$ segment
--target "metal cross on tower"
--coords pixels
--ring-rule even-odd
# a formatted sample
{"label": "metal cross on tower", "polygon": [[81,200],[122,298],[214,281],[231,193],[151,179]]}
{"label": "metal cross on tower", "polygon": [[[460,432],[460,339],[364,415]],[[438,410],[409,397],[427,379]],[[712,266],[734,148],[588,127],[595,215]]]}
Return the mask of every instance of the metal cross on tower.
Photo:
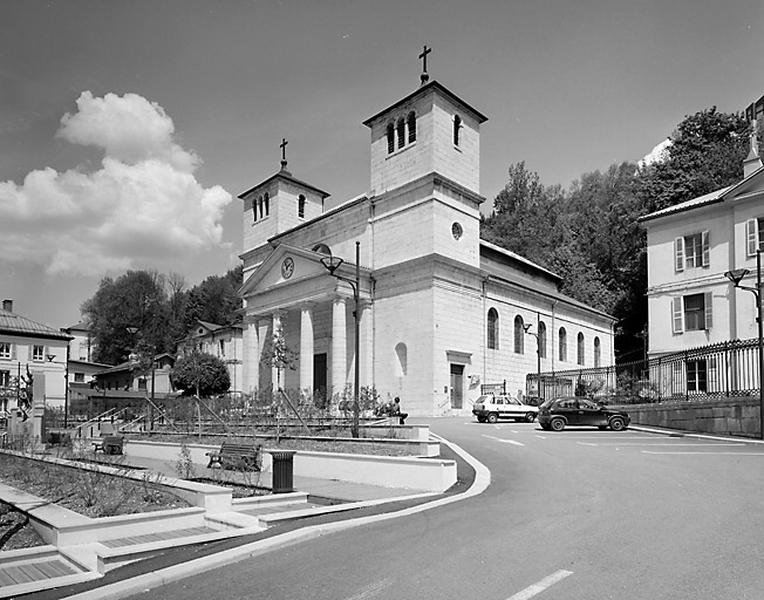
{"label": "metal cross on tower", "polygon": [[286,147],[288,143],[288,141],[284,138],[283,137],[280,146],[282,152],[281,163],[281,165],[282,169],[286,169],[287,164],[286,155]]}
{"label": "metal cross on tower", "polygon": [[423,48],[423,52],[417,57],[423,60],[423,71],[420,77],[421,84],[424,85],[428,81],[429,77],[427,70],[427,55],[432,52],[432,49],[427,47],[426,43]]}

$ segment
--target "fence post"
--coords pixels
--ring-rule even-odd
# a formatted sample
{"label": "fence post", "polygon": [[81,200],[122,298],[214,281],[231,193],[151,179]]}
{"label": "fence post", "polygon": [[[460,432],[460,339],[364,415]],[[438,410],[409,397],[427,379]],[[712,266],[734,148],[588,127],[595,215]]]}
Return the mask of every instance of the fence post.
{"label": "fence post", "polygon": [[724,370],[725,375],[725,396],[728,398],[730,394],[729,375],[729,350],[728,343],[726,340],[724,343],[725,371]]}
{"label": "fence post", "polygon": [[685,395],[685,399],[688,403],[689,399],[689,389],[688,366],[688,352],[684,350],[683,356],[684,354],[684,379]]}
{"label": "fence post", "polygon": [[662,358],[660,355],[657,360],[657,377],[658,397],[658,401],[663,401],[662,386],[662,365],[661,367]]}

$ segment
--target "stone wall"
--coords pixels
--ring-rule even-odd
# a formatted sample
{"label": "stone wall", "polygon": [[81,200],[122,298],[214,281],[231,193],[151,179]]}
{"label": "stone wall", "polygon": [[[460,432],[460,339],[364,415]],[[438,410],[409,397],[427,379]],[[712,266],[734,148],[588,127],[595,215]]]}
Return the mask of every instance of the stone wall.
{"label": "stone wall", "polygon": [[708,399],[699,401],[653,404],[631,405],[620,407],[629,413],[633,424],[662,427],[687,431],[747,437],[759,437],[759,420],[760,412],[759,397],[732,397],[721,399]]}

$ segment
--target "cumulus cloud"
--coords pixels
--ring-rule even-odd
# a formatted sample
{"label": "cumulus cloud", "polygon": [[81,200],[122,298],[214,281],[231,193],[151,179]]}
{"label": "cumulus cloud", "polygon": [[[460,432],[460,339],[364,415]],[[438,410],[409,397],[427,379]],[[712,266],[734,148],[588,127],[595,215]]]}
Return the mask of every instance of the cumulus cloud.
{"label": "cumulus cloud", "polygon": [[104,151],[101,168],[90,172],[74,169],[61,172],[48,168],[29,172],[20,185],[10,181],[0,182],[0,251],[4,261],[30,260],[45,265],[48,272],[99,275],[108,270],[167,265],[221,243],[223,210],[233,197],[220,186],[204,188],[193,174],[201,161],[195,153],[181,147],[174,139],[174,124],[162,107],[136,94],[106,94],[102,99],[85,90],[77,100],[77,112],[63,115],[57,136],[72,143],[98,147]]}

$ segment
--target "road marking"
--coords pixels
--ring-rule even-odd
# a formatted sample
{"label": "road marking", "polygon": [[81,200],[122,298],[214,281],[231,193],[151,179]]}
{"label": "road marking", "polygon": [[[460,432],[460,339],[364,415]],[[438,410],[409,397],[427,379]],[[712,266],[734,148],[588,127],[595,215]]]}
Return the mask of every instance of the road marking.
{"label": "road marking", "polygon": [[546,439],[546,436],[539,435],[535,435],[536,438],[541,439]]}
{"label": "road marking", "polygon": [[640,443],[599,443],[577,442],[578,445],[590,446],[613,447],[615,446],[620,447],[633,446],[637,447],[642,446],[658,447],[662,446],[675,447],[709,447],[730,446],[737,447],[747,445],[743,443],[684,443],[678,440],[677,442],[661,443],[644,442]]}
{"label": "road marking", "polygon": [[517,441],[499,438],[494,436],[483,434],[483,437],[489,438],[499,442],[506,443],[519,446],[524,446],[526,445],[522,443]]}
{"label": "road marking", "polygon": [[573,574],[573,572],[565,570],[559,570],[554,573],[508,598],[507,600],[527,600],[539,594],[568,576]]}
{"label": "road marking", "polygon": [[378,595],[386,588],[390,587],[392,584],[392,579],[386,578],[379,581],[364,586],[360,591],[346,598],[345,600],[365,600]]}
{"label": "road marking", "polygon": [[716,455],[745,456],[764,456],[764,452],[757,453],[749,452],[704,452],[690,451],[686,452],[678,451],[655,451],[643,450],[642,453],[658,455],[701,455],[705,456]]}

